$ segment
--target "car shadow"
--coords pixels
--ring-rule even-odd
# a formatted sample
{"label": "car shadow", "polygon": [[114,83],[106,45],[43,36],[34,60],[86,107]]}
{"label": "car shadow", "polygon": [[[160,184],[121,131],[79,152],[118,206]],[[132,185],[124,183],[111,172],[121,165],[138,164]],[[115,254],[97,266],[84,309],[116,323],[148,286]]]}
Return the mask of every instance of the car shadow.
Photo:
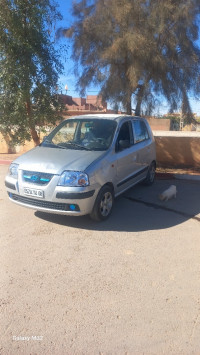
{"label": "car shadow", "polygon": [[[129,232],[151,230],[166,229],[181,224],[189,219],[193,219],[200,223],[200,202],[200,182],[176,181],[156,181],[154,185],[150,187],[146,187],[142,185],[135,186],[119,197],[115,200],[115,204],[111,215],[106,221],[100,222],[95,222],[91,220],[89,216],[74,217],[44,213],[39,211],[35,212],[35,216],[52,223],[84,230],[111,231],[121,231]],[[177,188],[177,198],[164,202],[159,201],[158,196],[164,189],[168,188],[171,184],[175,184]]]}

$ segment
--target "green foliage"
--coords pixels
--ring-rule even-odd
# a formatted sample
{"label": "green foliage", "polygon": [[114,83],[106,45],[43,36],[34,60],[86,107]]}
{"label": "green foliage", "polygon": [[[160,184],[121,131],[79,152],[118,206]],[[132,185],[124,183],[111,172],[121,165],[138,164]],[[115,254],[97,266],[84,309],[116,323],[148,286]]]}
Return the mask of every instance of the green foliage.
{"label": "green foliage", "polygon": [[102,94],[104,99],[112,99],[117,102],[121,102],[131,114],[131,100],[134,96],[136,108],[136,114],[140,114],[142,102],[146,101],[152,107],[156,96],[164,95],[168,101],[172,110],[176,109],[183,101],[186,112],[190,112],[188,93],[192,91],[196,93],[200,91],[200,83],[197,75],[200,71],[200,51],[197,45],[198,33],[198,16],[200,12],[200,5],[199,0],[179,0],[179,2],[172,0],[161,1],[157,0],[81,0],[73,2],[73,9],[74,21],[72,26],[62,31],[64,35],[72,40],[73,46],[73,58],[75,62],[75,71],[78,75],[77,88],[81,88],[82,92],[92,83],[100,85]]}
{"label": "green foliage", "polygon": [[39,144],[39,138],[36,129],[36,125],[42,125],[46,122],[54,123],[59,116],[59,112],[61,106],[57,98],[56,91],[58,76],[62,71],[62,67],[59,60],[59,55],[54,49],[51,38],[52,26],[55,21],[60,18],[60,14],[56,10],[56,4],[49,0],[1,0],[0,17],[0,130],[4,136],[9,137],[15,143],[22,143],[27,139],[34,139],[35,144]]}

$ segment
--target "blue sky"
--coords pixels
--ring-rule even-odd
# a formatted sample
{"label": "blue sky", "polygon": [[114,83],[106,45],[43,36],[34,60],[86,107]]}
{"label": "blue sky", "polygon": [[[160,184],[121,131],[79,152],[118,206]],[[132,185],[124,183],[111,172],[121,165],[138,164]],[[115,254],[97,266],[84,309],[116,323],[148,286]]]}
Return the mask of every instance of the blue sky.
{"label": "blue sky", "polygon": [[[74,97],[78,97],[80,96],[78,91],[76,91],[76,79],[73,72],[73,62],[70,57],[71,55],[71,50],[69,46],[68,52],[63,51],[63,56],[62,60],[64,67],[64,72],[62,76],[60,76],[59,83],[60,89],[64,93],[66,93],[65,88],[67,84],[68,88],[67,94]],[[71,9],[73,0],[56,0],[59,6],[59,10],[63,16],[63,20],[57,23],[56,28],[63,27],[67,27],[71,25],[73,21],[71,13]],[[195,100],[191,96],[190,101],[193,112],[200,116],[200,100]],[[163,114],[168,112],[168,108],[167,104],[164,100],[162,104],[154,114]],[[98,88],[92,86],[86,90],[86,95],[94,95],[98,94]],[[69,45],[68,39],[60,39],[59,44],[65,45]]]}
{"label": "blue sky", "polygon": [[[78,97],[80,96],[78,91],[76,91],[76,80],[75,76],[73,72],[73,62],[70,57],[71,57],[71,48],[69,47],[70,48],[66,51],[68,52],[63,51],[63,57],[62,61],[64,66],[64,72],[62,76],[60,76],[59,83],[60,88],[62,91],[62,93],[66,93],[65,88],[67,84],[68,88],[67,94],[74,97]],[[59,5],[59,10],[63,16],[63,20],[57,23],[56,28],[63,27],[67,27],[71,25],[73,19],[71,14],[72,0],[56,0]],[[91,86],[91,87],[87,89],[86,94],[89,95],[97,95],[98,93],[98,88]],[[58,44],[65,45],[67,46],[71,44],[70,43],[65,37],[64,39],[60,39]]]}
{"label": "blue sky", "polygon": [[[71,96],[79,96],[78,92],[75,91],[75,78],[73,72],[73,61],[70,59],[71,53],[70,47],[66,52],[64,51],[63,50],[63,55],[62,62],[64,66],[64,72],[62,76],[60,76],[59,84],[61,89],[64,94],[65,90],[65,85],[69,86],[68,87],[68,94]],[[63,16],[63,20],[57,23],[56,28],[63,27],[68,27],[72,22],[72,17],[70,11],[72,3],[72,0],[56,0],[59,5],[59,10]],[[64,45],[68,46],[69,42],[65,39],[60,39],[58,43]]]}

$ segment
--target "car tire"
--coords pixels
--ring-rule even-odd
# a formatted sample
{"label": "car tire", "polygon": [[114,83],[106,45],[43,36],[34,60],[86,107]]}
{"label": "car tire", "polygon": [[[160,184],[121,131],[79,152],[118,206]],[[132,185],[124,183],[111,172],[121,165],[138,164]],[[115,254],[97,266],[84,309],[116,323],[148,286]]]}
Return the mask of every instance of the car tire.
{"label": "car tire", "polygon": [[156,165],[156,163],[154,162],[152,162],[149,167],[147,175],[144,181],[143,182],[144,184],[149,186],[153,184],[155,179]]}
{"label": "car tire", "polygon": [[102,187],[97,196],[92,212],[90,215],[91,219],[92,219],[95,221],[102,221],[107,219],[110,215],[112,211],[114,200],[114,196],[113,191],[111,187],[107,185],[106,185]]}

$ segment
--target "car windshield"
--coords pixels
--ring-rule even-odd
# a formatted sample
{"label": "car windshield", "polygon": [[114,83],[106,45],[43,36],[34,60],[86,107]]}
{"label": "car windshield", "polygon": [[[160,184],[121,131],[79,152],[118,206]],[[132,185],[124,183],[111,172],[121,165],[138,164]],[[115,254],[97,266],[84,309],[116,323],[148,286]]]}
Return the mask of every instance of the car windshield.
{"label": "car windshield", "polygon": [[92,118],[82,119],[76,118],[78,119],[69,119],[63,122],[50,133],[50,135],[45,138],[41,145],[46,147],[65,148],[69,149],[86,150],[98,150],[103,151],[108,149],[112,142],[117,123],[113,120],[97,118]]}

